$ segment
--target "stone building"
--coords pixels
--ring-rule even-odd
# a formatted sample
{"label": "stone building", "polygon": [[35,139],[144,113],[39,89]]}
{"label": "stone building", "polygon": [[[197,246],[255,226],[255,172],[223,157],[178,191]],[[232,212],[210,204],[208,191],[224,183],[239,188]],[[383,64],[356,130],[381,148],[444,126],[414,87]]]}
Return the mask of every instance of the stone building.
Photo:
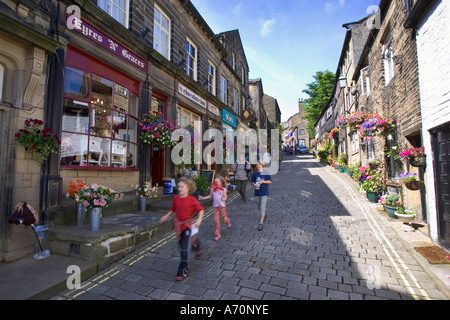
{"label": "stone building", "polygon": [[287,126],[284,130],[283,134],[283,140],[284,145],[290,146],[294,147],[305,146],[309,149],[311,147],[309,134],[307,128],[307,119],[304,118],[305,111],[304,106],[304,100],[299,100],[298,104],[299,112],[293,115],[287,122]]}
{"label": "stone building", "polygon": [[[407,1],[397,0],[388,1],[382,0],[376,13],[364,49],[356,66],[353,78],[355,89],[363,91],[362,94],[357,95],[357,102],[361,111],[371,114],[377,114],[383,117],[395,119],[396,127],[390,134],[376,137],[370,141],[364,141],[361,157],[363,164],[376,159],[385,163],[389,180],[397,181],[401,171],[408,171],[422,175],[419,169],[411,167],[406,161],[400,162],[386,156],[386,152],[409,148],[410,147],[422,147],[422,121],[420,103],[416,38],[413,30],[405,28],[405,22],[408,17],[406,7]],[[415,211],[425,222],[427,219],[425,206],[422,206],[424,191],[411,191],[400,185],[396,185],[403,194],[404,203],[406,207]]]}
{"label": "stone building", "polygon": [[[356,70],[356,66],[361,56],[370,30],[369,25],[373,16],[368,16],[356,22],[347,23],[342,26],[347,30],[336,73],[336,79],[335,84],[336,88],[335,95],[336,107],[333,115],[336,120],[343,116],[347,116],[353,112],[359,112],[360,108],[357,99],[360,90],[356,86],[353,79]],[[361,160],[358,134],[355,128],[351,129],[344,127],[339,130],[339,133],[334,136],[333,141],[336,145],[337,152],[336,156],[340,156],[343,152],[348,165],[353,166]]]}
{"label": "stone building", "polygon": [[404,25],[416,34],[417,52],[419,73],[420,99],[422,122],[422,139],[427,159],[424,176],[426,184],[426,216],[429,227],[430,237],[436,242],[440,243],[448,249],[450,245],[450,216],[448,172],[450,165],[449,151],[450,129],[450,65],[449,61],[450,53],[450,35],[449,31],[450,8],[448,1],[415,1],[413,6],[407,7],[407,19]]}
{"label": "stone building", "polygon": [[[248,67],[237,30],[216,36],[189,0],[163,1],[98,1],[75,0],[70,2],[57,0],[47,1],[44,7],[40,1],[0,0],[2,9],[0,13],[0,117],[2,132],[0,143],[0,160],[2,164],[0,197],[3,212],[0,222],[0,261],[9,261],[35,250],[35,239],[22,228],[8,225],[7,219],[16,203],[26,201],[40,212],[41,220],[56,225],[72,224],[75,220],[75,202],[64,197],[70,181],[80,177],[86,184],[94,183],[104,185],[116,190],[116,198],[104,214],[123,212],[137,206],[137,197],[133,194],[134,185],[148,181],[161,185],[164,177],[174,177],[176,169],[170,158],[171,149],[148,146],[139,139],[138,120],[149,112],[160,112],[167,119],[178,120],[183,127],[195,122],[202,133],[211,127],[222,130],[228,118],[236,126],[240,120],[240,111],[248,102]],[[14,136],[28,117],[43,120],[46,128],[50,128],[60,136],[61,144],[59,152],[53,155],[41,166],[32,159],[32,154],[15,141]],[[224,85],[220,80],[226,76],[228,82]],[[207,168],[203,162],[198,168]]]}
{"label": "stone building", "polygon": [[45,109],[48,101],[45,95],[47,80],[50,76],[49,69],[56,51],[64,45],[55,36],[55,29],[51,22],[53,14],[38,5],[39,1],[30,1],[26,3],[17,1],[0,1],[0,22],[0,148],[0,262],[14,260],[35,250],[35,239],[29,228],[22,225],[9,225],[8,220],[17,204],[26,200],[29,205],[38,211],[41,201],[42,167],[32,159],[33,153],[25,149],[15,141],[15,135],[19,129],[23,129],[25,120],[32,117],[42,120],[46,115]]}

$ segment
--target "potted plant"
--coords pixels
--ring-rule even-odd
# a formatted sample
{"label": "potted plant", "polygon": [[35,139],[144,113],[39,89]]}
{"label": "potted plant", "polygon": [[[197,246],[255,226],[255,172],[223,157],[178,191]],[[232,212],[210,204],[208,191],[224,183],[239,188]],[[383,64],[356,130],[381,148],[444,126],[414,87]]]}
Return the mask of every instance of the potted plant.
{"label": "potted plant", "polygon": [[16,140],[27,150],[33,151],[33,159],[41,164],[49,157],[51,153],[56,153],[61,143],[56,134],[51,129],[47,128],[43,129],[43,121],[38,119],[27,119],[25,122],[25,127],[18,132],[15,136]]}
{"label": "potted plant", "polygon": [[157,184],[153,187],[152,188],[151,182],[146,181],[143,185],[136,185],[135,190],[135,194],[140,196],[139,197],[139,204],[140,212],[145,212],[146,210],[147,198],[156,197],[157,197],[158,184]]}
{"label": "potted plant", "polygon": [[390,218],[397,219],[395,212],[398,206],[402,205],[401,204],[400,195],[393,195],[383,194],[383,195],[379,197],[378,203],[383,205],[384,209]]}
{"label": "potted plant", "polygon": [[94,184],[92,185],[86,185],[76,193],[75,197],[76,201],[81,203],[85,208],[91,208],[91,231],[95,231],[99,230],[100,225],[100,221],[102,214],[102,209],[107,207],[111,204],[113,196],[114,190],[108,188],[101,185]]}
{"label": "potted plant", "polygon": [[410,223],[410,222],[414,221],[416,215],[414,212],[414,211],[404,208],[404,206],[398,206],[396,211],[395,214],[399,220],[400,220],[406,223]]}
{"label": "potted plant", "polygon": [[202,174],[195,176],[193,176],[193,181],[196,183],[197,189],[196,195],[203,195],[205,196],[209,194],[210,185],[208,180],[207,177]]}
{"label": "potted plant", "polygon": [[78,191],[83,189],[85,185],[85,183],[79,178],[77,178],[76,182],[72,181],[69,182],[69,188],[67,189],[66,198],[76,200],[76,205],[77,213],[77,226],[80,226],[84,224],[85,217],[86,211],[86,207],[84,206],[78,201],[76,199],[76,195]]}
{"label": "potted plant", "polygon": [[423,181],[420,181],[419,182],[417,173],[405,172],[400,173],[400,175],[402,181],[409,190],[416,191],[423,187],[424,183]]}
{"label": "potted plant", "polygon": [[378,169],[374,172],[371,171],[364,181],[361,185],[361,188],[365,191],[366,191],[367,198],[368,198],[370,202],[377,203],[379,198],[379,195],[384,191],[385,187],[384,177],[383,177],[382,173],[383,169]]}
{"label": "potted plant", "polygon": [[420,167],[420,166],[424,167],[426,164],[426,158],[425,149],[426,148],[423,147],[419,148],[411,148],[403,150],[399,153],[399,159],[402,160],[406,159],[409,160],[410,164],[415,167]]}
{"label": "potted plant", "polygon": [[339,166],[339,170],[342,174],[344,172],[347,166],[346,165],[346,155],[345,153],[341,153],[341,155],[339,157],[339,162],[338,160]]}

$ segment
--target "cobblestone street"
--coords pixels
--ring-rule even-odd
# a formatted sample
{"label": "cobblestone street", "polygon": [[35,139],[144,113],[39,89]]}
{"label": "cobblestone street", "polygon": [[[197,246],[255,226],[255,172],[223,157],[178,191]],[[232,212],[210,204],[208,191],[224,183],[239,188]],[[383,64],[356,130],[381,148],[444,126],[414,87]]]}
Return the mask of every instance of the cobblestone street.
{"label": "cobblestone street", "polygon": [[238,300],[242,299],[271,300],[285,299],[318,300],[326,299],[357,300],[387,299],[392,300],[441,300],[445,298],[433,281],[410,254],[397,236],[386,217],[381,216],[357,189],[357,185],[346,176],[331,168],[322,166],[311,155],[286,157],[278,174],[272,176],[273,180],[267,205],[267,220],[262,231],[257,231],[258,215],[252,188],[247,191],[248,201],[242,205],[236,194],[229,198],[227,208],[232,226],[229,230],[222,224],[222,239],[214,241],[214,221],[211,209],[207,209],[200,233],[203,244],[203,251],[200,258],[191,257],[189,277],[180,282],[175,281],[175,274],[180,260],[178,247],[172,231],[140,250],[135,252],[84,282],[80,290],[65,290],[51,299],[115,299],[126,300],[145,299],[168,300]]}

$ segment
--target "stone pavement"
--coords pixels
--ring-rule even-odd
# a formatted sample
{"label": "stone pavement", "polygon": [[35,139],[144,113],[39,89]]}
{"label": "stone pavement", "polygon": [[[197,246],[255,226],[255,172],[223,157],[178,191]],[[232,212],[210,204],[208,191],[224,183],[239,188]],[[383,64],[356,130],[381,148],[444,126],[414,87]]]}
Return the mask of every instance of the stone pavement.
{"label": "stone pavement", "polygon": [[200,234],[203,244],[202,257],[191,258],[189,276],[181,282],[175,281],[175,273],[180,260],[177,244],[172,231],[145,247],[133,253],[82,283],[81,289],[64,290],[51,299],[113,299],[126,300],[145,299],[168,300],[203,300],[277,299],[325,300],[329,299],[358,300],[388,299],[393,300],[446,300],[445,288],[436,284],[436,279],[411,253],[407,243],[399,237],[395,229],[356,188],[356,184],[330,167],[325,167],[309,156],[292,156],[282,163],[280,172],[273,176],[267,208],[268,217],[263,231],[257,231],[258,216],[251,188],[247,193],[249,200],[244,205],[235,197],[229,200],[227,207],[232,226],[229,230],[222,224],[222,240],[214,242],[214,223],[211,210],[207,211]]}

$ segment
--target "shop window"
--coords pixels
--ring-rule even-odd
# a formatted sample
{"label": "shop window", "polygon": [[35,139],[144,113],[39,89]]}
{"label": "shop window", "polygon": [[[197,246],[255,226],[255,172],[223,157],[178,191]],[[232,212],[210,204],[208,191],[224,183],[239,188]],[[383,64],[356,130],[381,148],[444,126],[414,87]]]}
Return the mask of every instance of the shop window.
{"label": "shop window", "polygon": [[98,75],[67,67],[65,76],[63,117],[62,126],[61,153],[61,166],[124,168],[136,168],[137,151],[138,105],[138,97],[126,87]]}
{"label": "shop window", "polygon": [[97,0],[97,4],[99,8],[100,8],[107,13],[116,20],[127,28],[128,28],[129,12],[129,0]]}

